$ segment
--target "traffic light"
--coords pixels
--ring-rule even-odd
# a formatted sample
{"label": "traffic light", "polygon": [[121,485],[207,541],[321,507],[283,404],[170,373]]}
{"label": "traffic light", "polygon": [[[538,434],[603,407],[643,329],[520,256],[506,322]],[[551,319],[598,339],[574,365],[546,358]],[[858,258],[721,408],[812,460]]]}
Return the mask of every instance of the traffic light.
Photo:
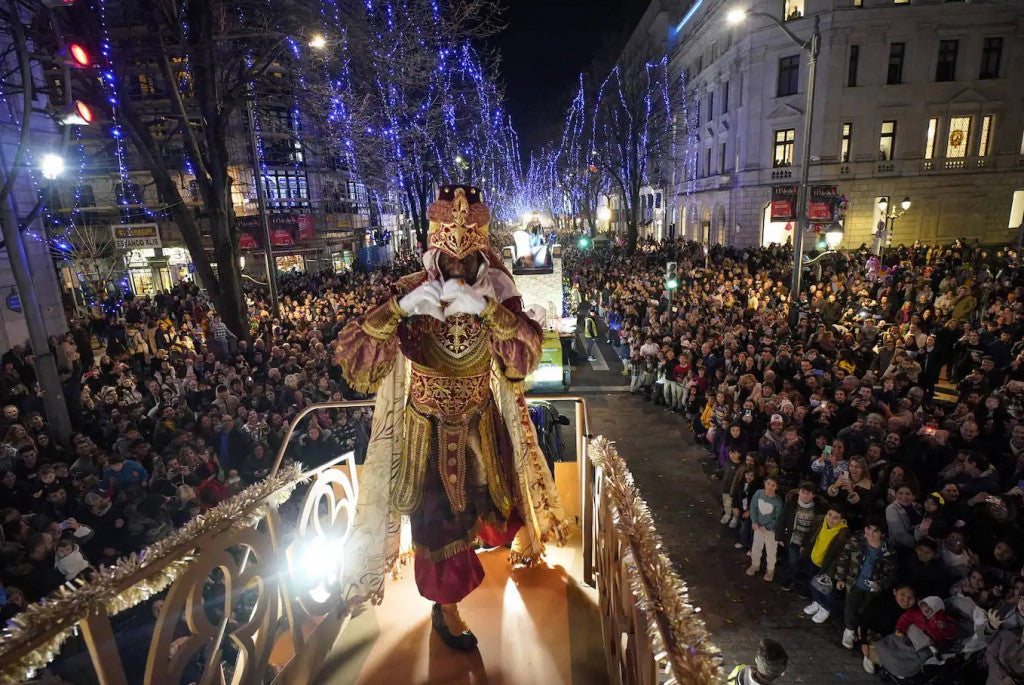
{"label": "traffic light", "polygon": [[81,100],[75,100],[69,105],[63,107],[56,113],[55,118],[58,123],[66,126],[77,125],[82,126],[91,124],[95,119],[95,115],[91,107]]}
{"label": "traffic light", "polygon": [[679,284],[678,275],[678,262],[667,262],[666,267],[665,283],[667,289],[672,290],[677,289]]}
{"label": "traffic light", "polygon": [[84,69],[93,66],[93,60],[89,51],[81,43],[71,43],[65,47],[61,54],[64,64],[70,67],[78,69]]}
{"label": "traffic light", "polygon": [[583,235],[578,238],[578,246],[582,249],[587,249],[590,245],[590,240],[589,236]]}

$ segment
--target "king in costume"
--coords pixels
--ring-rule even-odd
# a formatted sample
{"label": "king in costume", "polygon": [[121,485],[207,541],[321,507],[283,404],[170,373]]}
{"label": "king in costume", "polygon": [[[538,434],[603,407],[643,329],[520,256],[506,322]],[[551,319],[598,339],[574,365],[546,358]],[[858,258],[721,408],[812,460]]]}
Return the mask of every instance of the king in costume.
{"label": "king in costume", "polygon": [[564,542],[564,513],[528,414],[521,382],[540,362],[542,326],[527,313],[512,278],[488,244],[489,211],[478,188],[446,185],[429,208],[428,248],[423,257],[424,270],[401,279],[390,298],[344,328],[335,344],[335,359],[354,389],[377,394],[372,432],[342,573],[342,590],[348,602],[381,602],[385,574],[392,571],[399,557],[399,536],[403,516],[409,518],[416,584],[422,596],[434,602],[432,624],[447,645],[460,649],[473,649],[477,641],[458,613],[458,603],[482,582],[484,571],[474,549],[477,539],[490,548],[512,543],[512,562],[529,564],[539,559],[546,541]]}

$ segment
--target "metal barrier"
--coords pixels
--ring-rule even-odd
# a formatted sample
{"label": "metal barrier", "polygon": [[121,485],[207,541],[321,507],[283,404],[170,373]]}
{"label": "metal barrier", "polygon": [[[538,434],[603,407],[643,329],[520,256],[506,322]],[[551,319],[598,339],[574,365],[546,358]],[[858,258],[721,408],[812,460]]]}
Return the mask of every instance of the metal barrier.
{"label": "metal barrier", "polygon": [[[310,683],[355,608],[343,606],[331,566],[349,535],[359,491],[358,473],[353,452],[307,472],[284,464],[284,456],[298,426],[313,411],[370,407],[371,402],[337,402],[309,406],[292,420],[270,476],[196,518],[167,538],[99,573],[96,579],[65,588],[16,617],[0,642],[0,682],[25,682],[54,659],[74,633],[81,634],[96,681],[108,685],[127,685],[129,679],[110,618],[166,591],[155,617],[142,683],[179,683],[186,673],[197,682],[261,683]],[[625,465],[608,441],[590,438],[586,399],[574,395],[543,396],[544,401],[574,402],[577,462],[580,470],[583,582],[593,586],[596,575],[609,675],[613,683],[712,683],[721,677],[717,653],[687,596],[685,587],[662,552],[648,512]],[[296,487],[311,480],[299,503]],[[82,682],[93,681],[82,664]]]}

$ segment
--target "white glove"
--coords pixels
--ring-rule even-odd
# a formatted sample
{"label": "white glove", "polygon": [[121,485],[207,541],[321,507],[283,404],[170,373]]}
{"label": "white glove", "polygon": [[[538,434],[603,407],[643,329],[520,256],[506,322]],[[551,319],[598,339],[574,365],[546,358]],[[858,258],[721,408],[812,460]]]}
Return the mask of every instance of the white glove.
{"label": "white glove", "polygon": [[445,318],[440,300],[441,290],[441,284],[435,280],[428,280],[401,298],[398,303],[399,307],[409,316],[431,316],[441,321]]}
{"label": "white glove", "polygon": [[444,311],[445,317],[460,313],[465,313],[479,316],[487,305],[487,301],[485,297],[464,283],[460,283],[457,279],[449,279],[444,285],[441,294],[440,301],[446,305]]}

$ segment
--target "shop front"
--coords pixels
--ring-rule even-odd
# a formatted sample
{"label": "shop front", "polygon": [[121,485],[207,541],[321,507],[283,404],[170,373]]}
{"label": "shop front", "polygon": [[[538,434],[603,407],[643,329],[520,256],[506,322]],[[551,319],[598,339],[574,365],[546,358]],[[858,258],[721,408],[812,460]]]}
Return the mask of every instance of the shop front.
{"label": "shop front", "polygon": [[161,292],[166,292],[179,283],[193,280],[193,272],[188,252],[184,247],[167,247],[165,248],[143,248],[126,251],[125,257],[130,287],[133,293],[139,296],[152,295]]}

